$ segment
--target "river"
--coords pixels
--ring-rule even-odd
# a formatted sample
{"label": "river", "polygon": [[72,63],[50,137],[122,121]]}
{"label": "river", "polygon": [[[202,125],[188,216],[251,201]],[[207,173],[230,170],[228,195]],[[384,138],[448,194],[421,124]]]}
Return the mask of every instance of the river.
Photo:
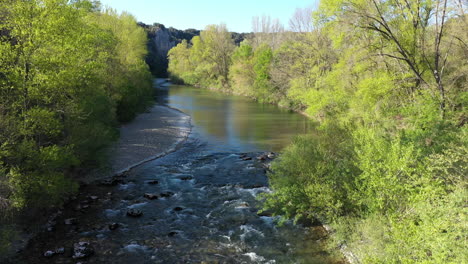
{"label": "river", "polygon": [[[243,98],[185,86],[171,86],[158,90],[158,102],[180,110],[192,117],[192,131],[186,142],[176,151],[163,157],[134,168],[123,176],[100,184],[86,186],[74,201],[67,205],[62,214],[56,217],[54,230],[40,235],[32,242],[19,262],[30,263],[111,263],[336,263],[343,263],[332,253],[325,250],[326,235],[322,227],[306,227],[288,222],[281,226],[276,225],[277,218],[265,213],[258,214],[260,203],[257,198],[260,193],[270,192],[265,171],[269,159],[261,160],[256,159],[266,152],[280,152],[298,134],[313,133],[314,125],[304,116],[270,105],[262,105]],[[73,248],[80,241],[92,248],[93,255],[82,260],[76,257]],[[54,252],[51,257],[43,257],[46,251]],[[134,217],[127,214],[133,209]]]}

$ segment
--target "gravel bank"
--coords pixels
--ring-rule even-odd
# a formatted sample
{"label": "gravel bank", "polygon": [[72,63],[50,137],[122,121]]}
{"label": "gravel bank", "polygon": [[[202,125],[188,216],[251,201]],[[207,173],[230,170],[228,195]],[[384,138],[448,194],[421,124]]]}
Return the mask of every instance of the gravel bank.
{"label": "gravel bank", "polygon": [[185,140],[188,136],[191,130],[190,117],[177,110],[161,105],[155,105],[147,112],[139,115],[130,123],[121,126],[120,131],[120,138],[111,149],[110,163],[112,174],[119,174],[148,161],[157,158],[175,150],[178,144]]}
{"label": "gravel bank", "polygon": [[[119,139],[109,147],[108,154],[107,164],[99,169],[91,172],[79,180],[85,183],[90,183],[94,181],[123,173],[137,166],[165,155],[175,150],[189,136],[191,129],[191,117],[178,110],[162,105],[154,105],[144,113],[140,114],[133,120],[129,123],[121,125]],[[164,79],[156,79],[154,83],[155,87],[165,87],[171,84]]]}

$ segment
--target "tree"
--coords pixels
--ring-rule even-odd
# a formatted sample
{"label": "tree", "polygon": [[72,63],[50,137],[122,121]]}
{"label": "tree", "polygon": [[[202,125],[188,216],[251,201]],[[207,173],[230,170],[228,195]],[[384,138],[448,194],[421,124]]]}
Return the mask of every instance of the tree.
{"label": "tree", "polygon": [[[428,0],[406,1],[401,0],[385,1],[374,0],[366,1],[342,0],[344,1],[322,1],[321,5],[329,17],[338,17],[337,23],[354,23],[363,33],[374,39],[370,46],[377,51],[378,55],[394,59],[406,65],[415,78],[414,90],[426,89],[438,102],[441,115],[445,116],[446,106],[446,69],[449,63],[447,57],[456,38],[447,34],[446,22],[456,14],[452,11],[457,8],[455,3],[451,3],[447,0]],[[445,42],[453,44],[441,45]]]}
{"label": "tree", "polygon": [[[2,19],[0,23],[0,99],[0,193],[2,204],[8,203],[9,207],[22,208],[28,206],[41,208],[59,204],[68,195],[76,190],[77,186],[71,177],[76,167],[96,164],[104,147],[115,137],[116,108],[120,119],[126,119],[125,115],[132,115],[141,108],[151,95],[151,84],[147,67],[143,61],[145,53],[145,35],[131,16],[99,13],[97,4],[89,1],[36,0],[32,1],[1,1],[0,6]],[[112,20],[119,28],[111,28],[101,21]]]}
{"label": "tree", "polygon": [[224,24],[219,25],[211,25],[207,26],[205,30],[201,32],[200,37],[201,40],[205,46],[205,49],[203,54],[203,58],[214,65],[215,77],[219,83],[222,87],[226,87],[228,84],[228,79],[229,67],[231,63],[231,56],[235,47],[231,35]]}
{"label": "tree", "polygon": [[265,43],[265,44],[269,45],[273,50],[279,47],[283,41],[284,37],[284,27],[277,18],[272,20],[270,16],[263,16],[261,17],[254,17],[252,20],[252,28],[254,35],[252,40],[252,44],[254,48],[256,48]]}

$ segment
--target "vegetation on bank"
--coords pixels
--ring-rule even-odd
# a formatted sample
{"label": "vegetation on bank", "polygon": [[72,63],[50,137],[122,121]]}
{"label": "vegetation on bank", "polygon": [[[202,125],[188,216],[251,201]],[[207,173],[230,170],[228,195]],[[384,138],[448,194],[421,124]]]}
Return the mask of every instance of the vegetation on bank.
{"label": "vegetation on bank", "polygon": [[298,137],[284,152],[279,160],[274,163],[269,178],[274,192],[264,196],[264,209],[272,210],[286,219],[313,219],[328,224],[336,231],[333,237],[335,246],[345,244],[364,263],[465,263],[468,258],[466,244],[468,232],[466,224],[467,170],[467,115],[466,111],[468,80],[468,25],[467,4],[462,1],[434,0],[403,1],[349,0],[322,0],[316,11],[299,10],[291,20],[292,32],[284,31],[281,26],[267,18],[254,20],[254,36],[237,47],[227,33],[226,26],[211,26],[189,42],[183,42],[169,52],[169,70],[173,79],[192,85],[230,91],[248,96],[263,102],[275,103],[304,111],[321,122],[320,133]]}
{"label": "vegetation on bank", "polygon": [[[101,9],[98,1],[78,0],[74,1],[60,0],[42,0],[26,1],[4,0],[0,2],[0,219],[17,209],[50,207],[59,204],[78,189],[74,180],[77,176],[78,168],[94,166],[101,157],[103,149],[108,143],[116,138],[118,122],[128,121],[149,104],[152,96],[152,79],[145,61],[147,39],[145,31],[137,25],[135,18],[126,13],[119,14],[109,9]],[[0,234],[8,234],[7,230],[0,230]]]}

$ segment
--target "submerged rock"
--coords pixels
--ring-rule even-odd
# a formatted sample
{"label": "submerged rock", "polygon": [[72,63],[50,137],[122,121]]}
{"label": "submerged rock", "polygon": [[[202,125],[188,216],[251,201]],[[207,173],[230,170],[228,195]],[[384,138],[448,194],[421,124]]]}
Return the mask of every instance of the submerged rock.
{"label": "submerged rock", "polygon": [[115,186],[117,183],[118,182],[114,179],[106,179],[99,182],[99,184],[103,186]]}
{"label": "submerged rock", "polygon": [[164,192],[159,195],[162,197],[167,197],[165,198],[173,196],[175,194],[173,192],[167,191],[168,192]]}
{"label": "submerged rock", "polygon": [[55,253],[58,254],[64,254],[65,252],[65,248],[64,247],[60,247],[60,248],[55,249]]}
{"label": "submerged rock", "polygon": [[257,160],[263,161],[270,160],[274,159],[276,156],[276,154],[272,152],[268,152],[268,153],[263,154],[257,157]]}
{"label": "submerged rock", "polygon": [[53,257],[56,253],[53,251],[50,250],[46,251],[43,255],[43,256],[48,258]]}
{"label": "submerged rock", "polygon": [[57,224],[58,223],[54,220],[51,220],[47,222],[46,226],[46,230],[49,232],[50,232],[54,231]]}
{"label": "submerged rock", "polygon": [[169,235],[167,236],[172,237],[178,234],[178,232],[176,231],[172,231],[167,234]]}
{"label": "submerged rock", "polygon": [[185,176],[180,177],[180,180],[186,181],[194,179],[194,177],[189,175]]}
{"label": "submerged rock", "polygon": [[77,259],[85,258],[90,256],[94,254],[94,249],[90,244],[89,242],[79,242],[74,244],[73,253],[72,258]]}
{"label": "submerged rock", "polygon": [[74,225],[78,224],[78,222],[76,218],[68,218],[70,219],[65,219],[64,221],[65,225]]}
{"label": "submerged rock", "polygon": [[109,230],[115,230],[120,227],[120,224],[118,223],[112,223],[108,225]]}
{"label": "submerged rock", "polygon": [[252,157],[250,157],[244,154],[242,154],[239,158],[243,160],[244,161],[252,160]]}
{"label": "submerged rock", "polygon": [[144,197],[150,200],[158,199],[158,196],[156,194],[146,193],[145,192]]}
{"label": "submerged rock", "polygon": [[160,182],[157,180],[150,180],[146,182],[147,184],[154,185],[158,184]]}
{"label": "submerged rock", "polygon": [[137,209],[131,209],[129,210],[128,210],[126,214],[128,215],[126,216],[135,217],[139,217],[143,215],[142,211],[141,211]]}
{"label": "submerged rock", "polygon": [[180,207],[175,207],[173,210],[177,212],[180,211],[184,210],[184,208]]}
{"label": "submerged rock", "polygon": [[236,207],[239,208],[247,208],[251,206],[246,202],[242,202]]}

